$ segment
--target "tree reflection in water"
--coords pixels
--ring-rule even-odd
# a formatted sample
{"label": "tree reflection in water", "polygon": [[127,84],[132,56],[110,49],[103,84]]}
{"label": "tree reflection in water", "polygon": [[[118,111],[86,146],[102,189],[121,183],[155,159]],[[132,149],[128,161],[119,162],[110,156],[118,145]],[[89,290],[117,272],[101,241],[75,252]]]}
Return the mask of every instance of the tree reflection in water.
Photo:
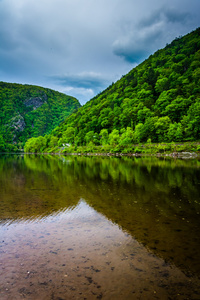
{"label": "tree reflection in water", "polygon": [[200,255],[199,251],[200,241],[199,235],[200,221],[200,162],[196,160],[178,160],[149,157],[145,158],[125,157],[121,158],[111,157],[94,157],[35,155],[8,155],[0,157],[0,184],[1,188],[0,203],[0,221],[2,226],[8,226],[15,223],[32,222],[40,220],[44,220],[50,216],[54,217],[66,211],[71,211],[80,205],[80,199],[84,199],[87,205],[129,234],[141,244],[150,252],[181,269],[188,276],[200,276]]}

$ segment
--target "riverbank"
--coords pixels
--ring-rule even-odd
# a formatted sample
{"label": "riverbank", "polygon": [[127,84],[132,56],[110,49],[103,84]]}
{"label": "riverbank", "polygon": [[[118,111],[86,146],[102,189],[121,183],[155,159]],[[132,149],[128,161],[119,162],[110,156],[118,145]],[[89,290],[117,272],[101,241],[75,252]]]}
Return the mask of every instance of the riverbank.
{"label": "riverbank", "polygon": [[200,142],[199,142],[170,143],[150,143],[130,145],[99,145],[95,145],[91,143],[87,145],[83,146],[76,146],[72,145],[60,147],[56,146],[52,148],[42,149],[39,151],[24,152],[22,148],[20,151],[19,154],[40,154],[63,155],[67,155],[100,156],[150,156],[163,157],[186,158],[195,158],[200,157]]}
{"label": "riverbank", "polygon": [[[169,157],[178,158],[189,159],[200,158],[200,153],[183,152],[179,153],[169,153],[171,154],[161,153],[152,154],[146,153],[107,153],[93,153],[89,152],[85,153],[80,153],[77,152],[73,153],[66,153],[63,155],[86,156],[105,156],[109,157],[110,156],[121,157],[125,156],[134,157],[145,157],[149,156],[160,157]],[[61,154],[59,153],[50,153],[53,154]]]}
{"label": "riverbank", "polygon": [[90,155],[113,156],[168,156],[175,157],[194,158],[200,156],[200,142],[187,142],[183,143],[163,143],[155,144],[151,143],[131,145],[121,146],[123,145],[109,145],[99,146],[91,144],[84,146],[71,146],[59,148],[49,149],[48,153],[57,153],[67,155],[87,155],[92,156]]}

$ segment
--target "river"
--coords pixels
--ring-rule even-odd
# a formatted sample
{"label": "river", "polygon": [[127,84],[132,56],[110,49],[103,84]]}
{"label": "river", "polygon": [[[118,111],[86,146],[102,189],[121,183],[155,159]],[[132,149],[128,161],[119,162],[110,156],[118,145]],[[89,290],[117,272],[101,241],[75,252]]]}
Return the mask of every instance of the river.
{"label": "river", "polygon": [[0,155],[0,300],[28,299],[32,300],[101,299],[123,300],[128,299],[200,299],[200,160],[146,157],[97,157],[42,155]]}

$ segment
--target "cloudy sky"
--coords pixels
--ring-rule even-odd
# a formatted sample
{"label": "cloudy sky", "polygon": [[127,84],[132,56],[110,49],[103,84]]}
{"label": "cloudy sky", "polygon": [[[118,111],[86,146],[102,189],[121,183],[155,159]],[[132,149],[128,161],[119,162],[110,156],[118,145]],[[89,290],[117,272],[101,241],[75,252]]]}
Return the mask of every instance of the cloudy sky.
{"label": "cloudy sky", "polygon": [[34,84],[54,89],[76,97],[83,104],[129,71],[158,49],[162,48],[176,37],[186,34],[200,26],[199,14],[200,10],[200,0],[65,0],[0,0],[0,81]]}

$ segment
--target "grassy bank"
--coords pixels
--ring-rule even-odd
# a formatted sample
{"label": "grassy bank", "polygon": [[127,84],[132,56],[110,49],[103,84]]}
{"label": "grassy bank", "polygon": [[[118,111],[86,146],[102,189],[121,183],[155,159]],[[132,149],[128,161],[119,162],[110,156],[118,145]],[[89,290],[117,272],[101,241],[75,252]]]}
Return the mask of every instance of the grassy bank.
{"label": "grassy bank", "polygon": [[193,142],[175,143],[150,143],[130,145],[122,146],[118,145],[112,146],[111,145],[97,146],[91,143],[86,146],[72,146],[49,148],[47,152],[49,153],[72,154],[89,154],[87,153],[94,154],[111,154],[132,155],[146,155],[144,154],[151,155],[168,155],[179,156],[183,155],[185,156],[200,155],[200,142]]}

